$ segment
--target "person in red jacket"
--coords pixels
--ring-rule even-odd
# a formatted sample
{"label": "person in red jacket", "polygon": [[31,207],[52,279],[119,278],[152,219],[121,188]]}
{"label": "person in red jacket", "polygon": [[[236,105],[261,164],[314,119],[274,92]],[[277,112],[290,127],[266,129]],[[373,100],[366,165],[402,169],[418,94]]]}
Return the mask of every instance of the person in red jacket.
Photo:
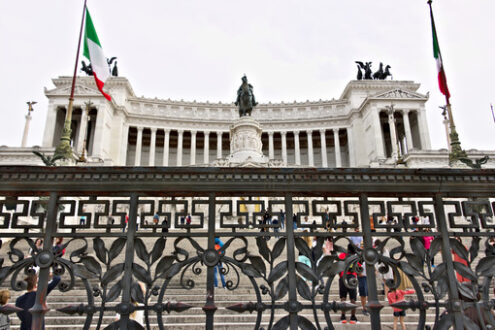
{"label": "person in red jacket", "polygon": [[[389,304],[400,302],[404,300],[404,296],[408,294],[413,294],[416,292],[413,290],[399,290],[392,288],[390,288],[388,293],[387,296]],[[394,319],[393,328],[395,330],[397,330],[397,323],[400,319],[400,322],[402,330],[406,330],[404,319],[406,314],[404,310],[397,308],[394,307],[393,310]]]}

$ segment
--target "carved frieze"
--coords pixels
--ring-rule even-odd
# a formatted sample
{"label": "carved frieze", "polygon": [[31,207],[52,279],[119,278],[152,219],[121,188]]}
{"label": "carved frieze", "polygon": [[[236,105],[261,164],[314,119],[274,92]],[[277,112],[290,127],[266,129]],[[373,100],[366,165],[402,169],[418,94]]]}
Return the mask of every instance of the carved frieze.
{"label": "carved frieze", "polygon": [[380,93],[373,96],[370,98],[377,99],[411,99],[424,100],[428,99],[428,95],[423,95],[418,93],[405,90],[398,88],[389,91]]}

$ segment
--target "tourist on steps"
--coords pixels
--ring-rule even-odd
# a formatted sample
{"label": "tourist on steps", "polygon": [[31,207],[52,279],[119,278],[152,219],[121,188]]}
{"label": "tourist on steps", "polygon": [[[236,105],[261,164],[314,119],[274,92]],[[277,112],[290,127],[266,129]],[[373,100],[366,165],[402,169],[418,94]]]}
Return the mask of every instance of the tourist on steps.
{"label": "tourist on steps", "polygon": [[[339,296],[342,302],[346,302],[347,295],[349,295],[350,303],[355,305],[357,297],[357,292],[356,288],[349,288],[345,285],[344,281],[344,272],[341,271],[339,281]],[[356,254],[356,247],[352,243],[348,243],[347,253],[342,253],[338,256],[340,260],[345,260],[346,258]],[[345,275],[345,278],[349,280],[353,278],[357,281],[357,273],[350,267]],[[352,309],[351,312],[350,324],[355,324],[358,322],[355,314],[357,309]],[[345,324],[347,321],[344,309],[341,314],[341,322]]]}
{"label": "tourist on steps", "polygon": [[[214,288],[218,287],[218,282],[217,273],[219,273],[223,288],[226,288],[226,284],[224,275],[222,271],[222,265],[220,261],[214,268]],[[221,255],[220,249],[223,247],[224,243],[217,237],[215,239],[215,248]]]}
{"label": "tourist on steps", "polygon": [[[15,306],[23,309],[23,311],[17,313],[17,315],[21,321],[20,330],[30,330],[32,327],[32,316],[28,309],[33,307],[35,302],[38,279],[37,275],[33,274],[29,274],[25,279],[27,283],[27,292],[16,299]],[[53,276],[52,281],[48,285],[46,295],[47,295],[57,286],[61,279],[57,276]],[[44,323],[42,328],[44,329]]]}
{"label": "tourist on steps", "polygon": [[[398,290],[394,288],[390,288],[387,295],[388,301],[390,305],[394,303],[400,302],[404,300],[404,296],[408,294],[413,294],[416,292],[413,290]],[[406,315],[405,310],[404,310],[397,308],[393,308],[394,321],[393,326],[393,330],[397,330],[397,324],[399,320],[401,325],[402,330],[406,330],[404,319]]]}
{"label": "tourist on steps", "polygon": [[[11,321],[9,316],[6,314],[0,314],[0,330],[9,330]],[[0,306],[5,306],[8,302],[10,298],[10,294],[9,290],[1,290],[0,293]]]}

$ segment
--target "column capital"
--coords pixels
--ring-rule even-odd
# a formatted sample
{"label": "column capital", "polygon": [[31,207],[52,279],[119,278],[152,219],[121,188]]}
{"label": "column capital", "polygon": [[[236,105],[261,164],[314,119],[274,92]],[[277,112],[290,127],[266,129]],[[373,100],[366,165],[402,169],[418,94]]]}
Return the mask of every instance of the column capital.
{"label": "column capital", "polygon": [[165,130],[164,128],[164,133],[167,135],[169,135],[171,131],[171,129],[166,128]]}
{"label": "column capital", "polygon": [[282,131],[280,132],[281,136],[286,136],[287,132],[288,131]]}
{"label": "column capital", "polygon": [[223,134],[223,132],[219,131],[216,132],[217,136],[222,136]]}
{"label": "column capital", "polygon": [[405,115],[409,114],[410,111],[411,113],[411,110],[409,109],[403,109],[401,110],[403,115]]}
{"label": "column capital", "polygon": [[177,129],[178,134],[182,134],[181,135],[185,132],[184,131],[183,129],[179,129],[178,131]]}
{"label": "column capital", "polygon": [[203,132],[205,136],[209,136],[210,132],[211,131],[205,131]]}
{"label": "column capital", "polygon": [[319,129],[320,134],[323,135],[325,134],[326,130],[327,129]]}
{"label": "column capital", "polygon": [[197,134],[197,130],[192,130],[190,131],[191,135],[196,135]]}
{"label": "column capital", "polygon": [[273,136],[274,134],[274,132],[273,131],[269,131],[267,132],[269,136]]}
{"label": "column capital", "polygon": [[306,132],[308,135],[312,135],[313,131],[314,130],[306,130]]}
{"label": "column capital", "polygon": [[334,128],[332,129],[334,134],[338,134],[340,129],[341,128]]}
{"label": "column capital", "polygon": [[300,131],[293,131],[293,133],[295,136],[299,136]]}
{"label": "column capital", "polygon": [[136,127],[138,131],[143,131],[144,127],[142,126],[138,126]]}
{"label": "column capital", "polygon": [[150,129],[152,133],[156,133],[157,129],[156,127],[154,127],[150,128]]}

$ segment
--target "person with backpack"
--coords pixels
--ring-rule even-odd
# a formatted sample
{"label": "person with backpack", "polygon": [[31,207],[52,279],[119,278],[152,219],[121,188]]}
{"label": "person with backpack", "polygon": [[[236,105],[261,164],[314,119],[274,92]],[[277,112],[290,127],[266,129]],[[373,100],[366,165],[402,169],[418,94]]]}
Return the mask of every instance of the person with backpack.
{"label": "person with backpack", "polygon": [[[226,283],[224,275],[222,272],[222,265],[220,261],[214,268],[214,288],[218,287],[218,282],[217,273],[219,273],[223,288],[226,288]],[[224,244],[218,237],[215,237],[215,250],[217,250],[219,254],[222,254],[225,253],[220,251]]]}
{"label": "person with backpack", "polygon": [[[349,295],[350,303],[352,304],[356,304],[357,294],[356,288],[349,288],[344,284],[344,279],[350,280],[354,278],[357,283],[357,273],[350,267],[346,273],[342,272],[340,273],[339,284],[339,296],[342,302],[346,302],[347,295]],[[355,244],[349,243],[347,249],[347,253],[342,253],[338,256],[339,260],[343,261],[347,258],[352,256],[352,255],[356,254],[356,249]],[[356,324],[358,321],[355,314],[357,309],[352,309],[349,324]],[[341,323],[345,324],[347,321],[344,309],[341,313]]]}

